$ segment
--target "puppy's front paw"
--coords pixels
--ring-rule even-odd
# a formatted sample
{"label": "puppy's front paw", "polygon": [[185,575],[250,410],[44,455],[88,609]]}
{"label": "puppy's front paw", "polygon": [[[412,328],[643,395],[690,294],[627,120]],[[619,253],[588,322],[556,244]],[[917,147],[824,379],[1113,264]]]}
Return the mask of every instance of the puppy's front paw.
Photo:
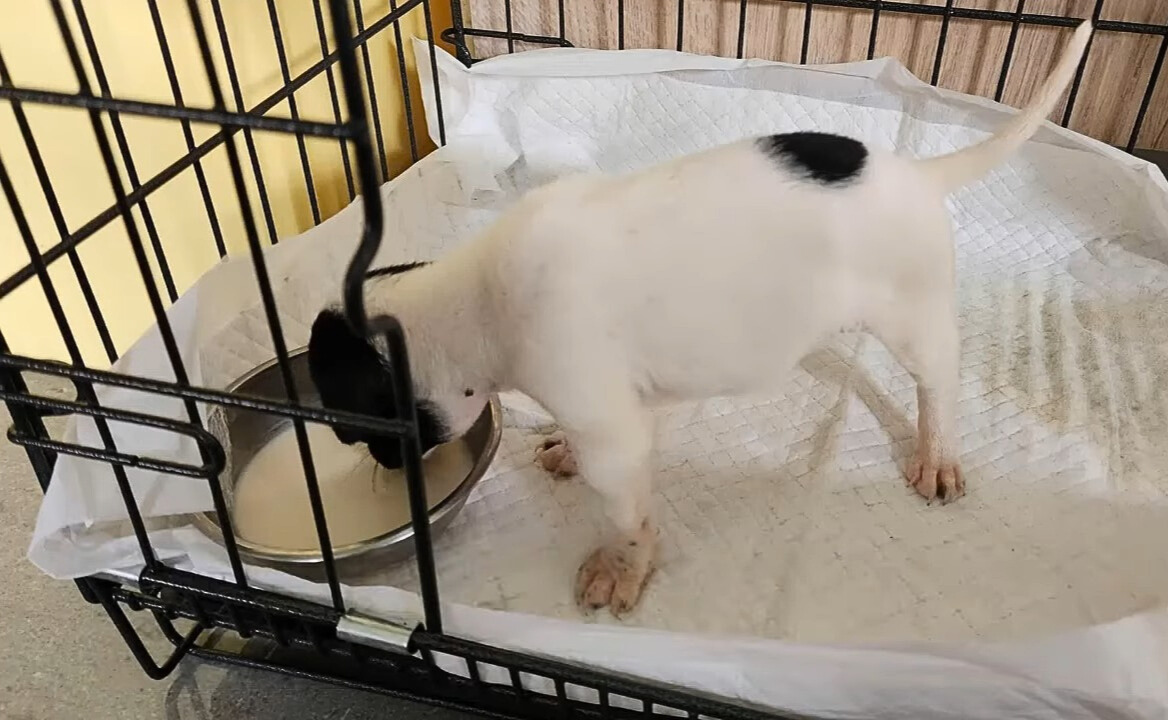
{"label": "puppy's front paw", "polygon": [[570,477],[578,473],[576,461],[567,442],[565,434],[560,430],[547,437],[536,451],[535,458],[537,463],[547,471],[552,473],[558,477]]}
{"label": "puppy's front paw", "polygon": [[604,546],[591,553],[578,570],[575,586],[576,603],[584,610],[594,610],[607,606],[614,615],[619,617],[631,611],[636,605],[652,569],[651,553],[633,543],[619,546]]}
{"label": "puppy's front paw", "polygon": [[956,461],[941,459],[934,457],[919,447],[908,467],[906,478],[908,483],[923,497],[931,503],[935,499],[940,499],[944,505],[964,495],[965,489],[964,479],[960,468]]}

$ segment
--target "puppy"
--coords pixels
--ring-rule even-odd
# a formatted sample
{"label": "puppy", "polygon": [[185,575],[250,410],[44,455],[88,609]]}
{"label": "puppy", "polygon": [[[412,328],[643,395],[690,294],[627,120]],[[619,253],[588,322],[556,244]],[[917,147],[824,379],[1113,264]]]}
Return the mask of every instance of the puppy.
{"label": "puppy", "polygon": [[[964,492],[955,422],[960,344],[955,320],[954,263],[945,196],[1000,164],[1039,128],[1071,80],[1091,34],[1090,23],[1082,24],[1033,102],[990,139],[952,154],[923,160],[901,158],[840,136],[802,132],[736,142],[621,177],[571,177],[530,192],[483,235],[430,264],[389,269],[366,284],[368,312],[394,314],[406,329],[424,450],[466,432],[493,391],[517,388],[540,402],[564,429],[578,472],[600,494],[616,534],[586,557],[575,578],[579,605],[625,613],[635,606],[653,566],[657,537],[650,506],[655,404],[772,389],[801,357],[841,328],[861,326],[882,339],[917,382],[919,437],[907,480],[926,500],[952,501]],[[338,310],[328,309],[313,324],[309,353],[311,372],[325,406],[381,416],[394,415],[393,391],[382,354],[350,330]],[[343,443],[364,442],[382,465],[400,466],[397,441],[337,430]]]}

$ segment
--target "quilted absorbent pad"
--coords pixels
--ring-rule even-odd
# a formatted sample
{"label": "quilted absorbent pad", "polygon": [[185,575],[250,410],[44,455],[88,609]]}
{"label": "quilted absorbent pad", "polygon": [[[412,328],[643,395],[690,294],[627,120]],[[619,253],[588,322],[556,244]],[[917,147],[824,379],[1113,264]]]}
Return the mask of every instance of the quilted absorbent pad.
{"label": "quilted absorbent pad", "polygon": [[[506,397],[507,424],[493,469],[435,548],[450,633],[814,715],[882,717],[1168,717],[1168,497],[1168,185],[1154,167],[1093,141],[1050,125],[1004,166],[952,197],[962,344],[960,427],[968,495],[953,505],[927,507],[903,482],[901,470],[914,440],[915,385],[877,340],[849,333],[805,358],[775,396],[719,398],[662,411],[655,485],[662,540],[661,562],[636,613],[619,623],[606,615],[583,618],[570,597],[574,570],[606,529],[599,499],[579,480],[554,480],[531,463],[549,418],[523,397]],[[483,229],[523,191],[570,172],[625,171],[750,135],[799,130],[835,131],[908,155],[938,155],[979,141],[1013,112],[993,103],[927,87],[891,61],[811,68],[704,58],[668,52],[547,50],[487,61],[468,71],[444,55],[439,78],[448,144],[381,189],[388,220],[378,263],[431,259]],[[67,577],[140,563],[109,468],[62,456],[40,516],[29,557],[49,574]],[[215,266],[169,312],[193,382],[222,388],[274,354],[246,257]],[[268,255],[288,345],[303,345],[317,310],[334,300],[361,227],[360,200],[334,218],[271,249]],[[187,525],[183,515],[212,507],[202,484],[134,469],[132,478],[161,556],[198,572],[229,577],[222,550]],[[409,562],[348,580],[348,605],[374,615],[417,608],[415,567]],[[178,436],[115,426],[121,451],[189,461],[198,455]],[[119,371],[167,379],[172,377],[155,330],[117,362]],[[248,568],[256,584],[327,601],[325,587],[272,569]],[[103,403],[181,418],[182,406],[111,388]],[[93,424],[79,419],[69,431],[97,445]],[[434,87],[425,77],[430,129],[437,129]]]}

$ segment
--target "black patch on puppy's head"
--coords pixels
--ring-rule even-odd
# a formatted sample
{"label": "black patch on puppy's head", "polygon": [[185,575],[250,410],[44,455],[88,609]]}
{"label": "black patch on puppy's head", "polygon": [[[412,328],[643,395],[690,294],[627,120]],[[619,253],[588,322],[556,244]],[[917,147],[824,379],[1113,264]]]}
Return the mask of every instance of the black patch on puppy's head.
{"label": "black patch on puppy's head", "polygon": [[843,184],[859,176],[866,164],[868,152],[863,143],[848,137],[825,133],[811,132],[797,132],[767,136],[757,139],[757,147],[783,171],[797,173],[824,185]]}
{"label": "black patch on puppy's head", "polygon": [[[312,327],[308,350],[309,372],[324,407],[386,419],[397,417],[396,396],[388,361],[365,338],[354,333],[340,311],[327,308],[318,315]],[[359,430],[333,426],[336,436],[343,444],[365,443],[378,463],[390,469],[400,468],[403,463],[399,439]],[[447,440],[449,434],[436,406],[418,396],[416,403],[422,452]]]}

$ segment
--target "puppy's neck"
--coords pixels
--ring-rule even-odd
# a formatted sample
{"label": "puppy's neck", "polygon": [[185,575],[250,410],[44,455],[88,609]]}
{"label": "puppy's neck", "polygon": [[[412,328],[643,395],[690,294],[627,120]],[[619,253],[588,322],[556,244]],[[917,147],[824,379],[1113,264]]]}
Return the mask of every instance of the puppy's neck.
{"label": "puppy's neck", "polygon": [[395,315],[404,329],[416,386],[437,393],[454,393],[469,389],[479,392],[492,392],[499,389],[502,365],[501,352],[496,340],[500,335],[494,321],[485,265],[478,248],[473,243],[449,253],[440,260],[396,275],[369,280],[366,292],[367,313],[371,316],[382,313]]}

